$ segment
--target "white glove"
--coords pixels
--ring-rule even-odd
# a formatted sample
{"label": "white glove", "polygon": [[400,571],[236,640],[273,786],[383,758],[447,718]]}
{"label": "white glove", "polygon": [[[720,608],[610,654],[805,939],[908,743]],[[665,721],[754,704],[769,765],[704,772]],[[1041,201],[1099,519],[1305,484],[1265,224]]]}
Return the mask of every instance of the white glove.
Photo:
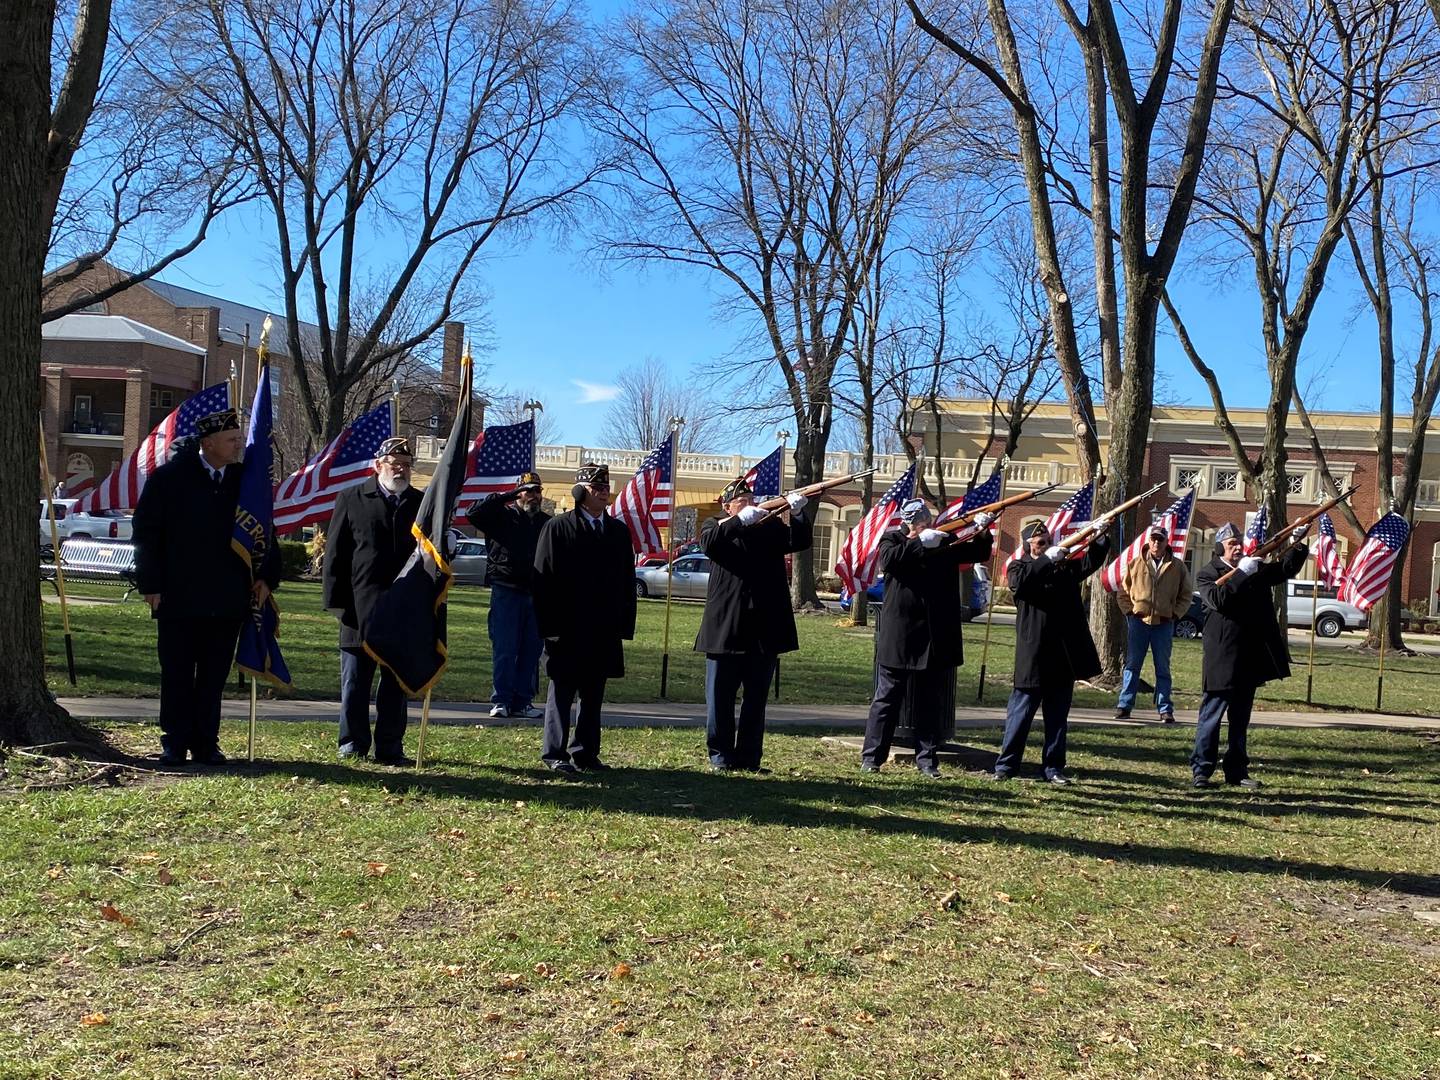
{"label": "white glove", "polygon": [[766,513],[758,507],[750,505],[744,507],[739,511],[738,516],[742,524],[748,525],[753,523],[762,517]]}
{"label": "white glove", "polygon": [[1262,560],[1254,556],[1245,556],[1239,562],[1237,568],[1244,575],[1249,576],[1255,573],[1262,565]]}
{"label": "white glove", "polygon": [[1045,557],[1052,562],[1058,562],[1064,559],[1067,554],[1066,550],[1060,545],[1054,545],[1045,550]]}
{"label": "white glove", "polygon": [[1098,539],[1103,537],[1108,533],[1111,523],[1110,519],[1103,519],[1094,525],[1092,534],[1093,538]]}
{"label": "white glove", "polygon": [[1292,530],[1289,538],[1292,543],[1300,543],[1308,533],[1309,529],[1309,525],[1300,525]]}
{"label": "white glove", "polygon": [[941,531],[933,529],[925,529],[920,532],[919,537],[923,547],[930,549],[938,547],[946,537],[945,533]]}
{"label": "white glove", "polygon": [[786,496],[786,500],[792,513],[797,514],[801,513],[809,502],[808,497],[799,491],[790,493]]}
{"label": "white glove", "polygon": [[973,522],[977,529],[982,531],[989,527],[995,519],[995,515],[988,512],[981,512],[974,517]]}

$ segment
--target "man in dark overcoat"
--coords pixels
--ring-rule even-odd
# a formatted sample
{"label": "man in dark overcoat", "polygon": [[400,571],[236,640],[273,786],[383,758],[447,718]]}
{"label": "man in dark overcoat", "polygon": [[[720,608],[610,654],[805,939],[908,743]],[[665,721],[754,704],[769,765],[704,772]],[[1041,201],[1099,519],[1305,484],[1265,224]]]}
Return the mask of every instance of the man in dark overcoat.
{"label": "man in dark overcoat", "polygon": [[487,628],[492,647],[493,687],[491,717],[540,718],[544,713],[533,707],[542,642],[537,628],[530,584],[538,538],[550,515],[542,511],[543,491],[540,477],[535,472],[524,472],[513,490],[489,494],[471,506],[466,519],[486,537],[486,583],[491,587]]}
{"label": "man in dark overcoat", "polygon": [[[1208,612],[1203,633],[1202,699],[1191,762],[1193,786],[1207,788],[1218,763],[1220,728],[1228,713],[1228,743],[1222,760],[1225,782],[1253,789],[1262,786],[1249,776],[1247,736],[1256,689],[1265,682],[1290,676],[1288,646],[1274,609],[1272,588],[1298,575],[1308,556],[1308,547],[1302,542],[1307,529],[1300,526],[1291,532],[1292,546],[1273,562],[1242,554],[1243,544],[1236,528],[1227,522],[1216,533],[1215,558],[1196,575],[1197,590]],[[1236,571],[1222,586],[1218,580],[1232,570]]]}
{"label": "man in dark overcoat", "polygon": [[[606,680],[624,676],[623,642],[634,637],[636,613],[633,548],[628,527],[606,512],[610,498],[610,479],[607,465],[586,463],[579,468],[573,494],[577,507],[546,522],[537,542],[531,585],[538,628],[544,643],[546,671],[550,681],[546,703],[542,759],[548,767],[565,776],[609,768],[600,759],[602,705]],[[578,696],[579,706],[571,738],[571,710]]]}
{"label": "man in dark overcoat", "polygon": [[[760,770],[767,698],[778,655],[799,649],[784,556],[810,548],[812,541],[812,523],[805,513],[807,497],[797,492],[788,495],[789,522],[767,514],[754,505],[751,489],[743,476],[726,485],[719,498],[727,516],[707,518],[700,528],[701,549],[711,561],[705,610],[694,648],[706,656],[707,749],[711,767],[717,770]],[[736,694],[742,694],[738,728],[736,722]]]}
{"label": "man in dark overcoat", "polygon": [[[325,605],[340,621],[341,697],[338,754],[341,759],[364,759],[371,749],[370,702],[378,662],[363,647],[373,608],[405,565],[416,545],[412,529],[423,495],[410,484],[413,455],[405,437],[393,437],[381,443],[374,465],[375,475],[338,495],[327,535],[323,580]],[[381,668],[375,696],[374,759],[379,764],[401,765],[411,763],[402,750],[408,719],[407,695],[389,669]]]}
{"label": "man in dark overcoat", "polygon": [[1005,729],[994,775],[999,780],[1009,779],[1019,767],[1034,715],[1040,710],[1044,723],[1043,772],[1047,781],[1058,784],[1070,783],[1064,772],[1069,712],[1076,680],[1092,678],[1103,670],[1090,631],[1080,588],[1082,581],[1102,567],[1108,554],[1107,523],[1100,524],[1083,557],[1072,559],[1064,548],[1054,544],[1043,522],[1034,522],[1023,531],[1024,551],[1008,565],[1007,582],[1016,604],[1016,645],[1013,689],[1008,703]]}
{"label": "man in dark overcoat", "polygon": [[964,609],[960,565],[988,560],[994,542],[988,527],[994,517],[986,512],[975,517],[976,536],[962,540],[932,528],[933,514],[924,500],[912,499],[900,508],[901,527],[884,533],[879,543],[878,566],[885,579],[884,604],[876,634],[877,679],[861,756],[861,770],[875,772],[886,762],[907,691],[911,696],[916,744],[915,764],[923,776],[940,779],[937,754],[942,730],[940,711],[946,679],[954,679],[954,669],[963,663],[962,625]]}
{"label": "man in dark overcoat", "polygon": [[232,545],[245,439],[234,409],[201,418],[197,423],[198,443],[181,449],[148,477],[136,507],[133,522],[137,584],[157,623],[157,649],[161,672],[160,724],[162,731],[161,765],[181,765],[188,755],[199,764],[222,765],[226,760],[218,745],[222,693],[233,659],[242,622],[250,614],[252,601],[263,604],[278,581],[279,562],[274,544],[254,576]]}

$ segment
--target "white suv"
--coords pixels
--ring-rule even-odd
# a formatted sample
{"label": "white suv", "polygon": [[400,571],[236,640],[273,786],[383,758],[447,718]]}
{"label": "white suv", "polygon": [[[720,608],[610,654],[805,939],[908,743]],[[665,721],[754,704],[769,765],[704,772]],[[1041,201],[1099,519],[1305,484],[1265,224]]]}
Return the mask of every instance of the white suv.
{"label": "white suv", "polygon": [[[60,540],[87,538],[130,539],[132,535],[132,518],[120,510],[104,510],[94,514],[75,510],[79,499],[54,499],[54,507],[56,528]],[[46,500],[39,500],[39,537],[42,547],[51,544],[51,531]]]}

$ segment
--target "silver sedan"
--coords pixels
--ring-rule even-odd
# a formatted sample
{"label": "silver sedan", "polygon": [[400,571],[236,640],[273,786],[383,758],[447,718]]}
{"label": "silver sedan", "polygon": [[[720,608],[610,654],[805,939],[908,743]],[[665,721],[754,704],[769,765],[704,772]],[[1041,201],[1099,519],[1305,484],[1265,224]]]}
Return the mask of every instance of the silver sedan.
{"label": "silver sedan", "polygon": [[[678,598],[704,599],[707,593],[710,567],[710,559],[700,555],[688,555],[675,560],[671,596]],[[635,587],[637,597],[643,598],[648,597],[665,598],[669,574],[666,566],[637,568],[635,572]]]}

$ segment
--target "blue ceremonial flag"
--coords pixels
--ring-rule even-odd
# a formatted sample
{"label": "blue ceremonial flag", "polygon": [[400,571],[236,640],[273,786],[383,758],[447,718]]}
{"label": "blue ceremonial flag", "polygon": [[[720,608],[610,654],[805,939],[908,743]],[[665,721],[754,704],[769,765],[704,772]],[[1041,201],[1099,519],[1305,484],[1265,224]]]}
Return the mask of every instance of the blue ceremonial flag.
{"label": "blue ceremonial flag", "polygon": [[753,466],[746,472],[745,479],[755,497],[762,499],[781,495],[782,452],[783,446],[775,450]]}
{"label": "blue ceremonial flag", "polygon": [[[258,580],[266,563],[278,557],[274,524],[272,468],[273,464],[271,383],[262,345],[262,360],[251,412],[231,546],[250,569],[253,581]],[[263,606],[252,603],[251,615],[242,625],[236,656],[236,665],[245,673],[287,688],[291,687],[291,677],[278,644],[278,607],[272,595]]]}

